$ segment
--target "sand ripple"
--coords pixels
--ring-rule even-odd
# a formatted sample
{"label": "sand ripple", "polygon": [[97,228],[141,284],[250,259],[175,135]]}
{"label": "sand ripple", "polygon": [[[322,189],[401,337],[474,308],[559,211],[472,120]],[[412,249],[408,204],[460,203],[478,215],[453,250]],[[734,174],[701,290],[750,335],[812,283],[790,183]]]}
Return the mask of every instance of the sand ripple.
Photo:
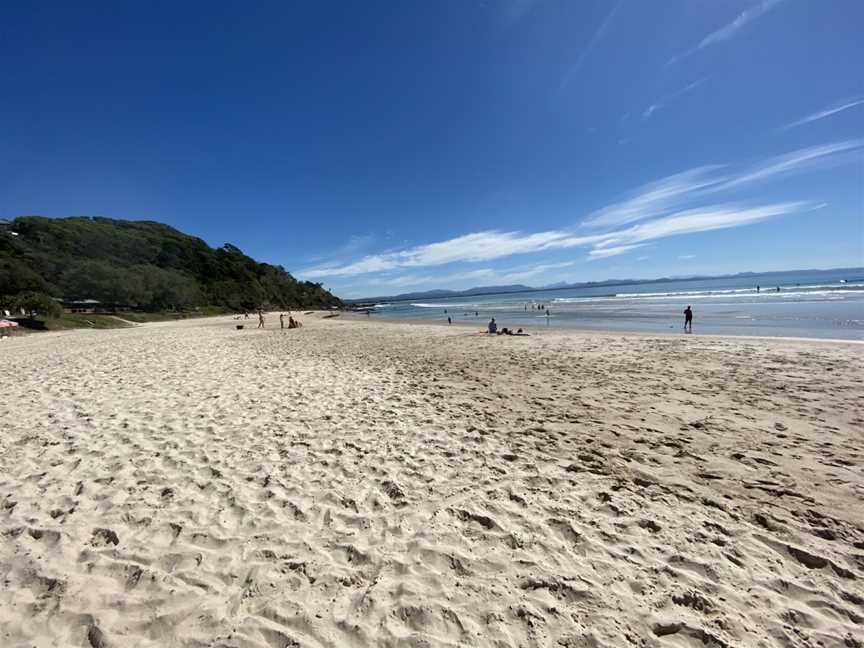
{"label": "sand ripple", "polygon": [[755,340],[560,334],[508,339],[475,336],[465,329],[309,319],[301,331],[235,331],[227,319],[31,337],[3,345],[7,376],[0,402],[0,646],[311,646],[561,646],[569,648],[636,646],[864,646],[864,453],[860,346]]}

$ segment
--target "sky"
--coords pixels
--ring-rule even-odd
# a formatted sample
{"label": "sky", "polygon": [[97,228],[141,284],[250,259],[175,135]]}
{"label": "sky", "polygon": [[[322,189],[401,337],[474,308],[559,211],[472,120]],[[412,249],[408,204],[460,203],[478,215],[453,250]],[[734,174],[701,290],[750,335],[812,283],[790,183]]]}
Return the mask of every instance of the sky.
{"label": "sky", "polygon": [[204,3],[6,3],[0,15],[0,217],[93,215],[164,222],[219,246],[229,242],[261,261],[280,264],[300,279],[316,281],[344,298],[518,283],[536,286],[564,282],[864,265],[864,4],[858,0],[579,0],[392,0]]}

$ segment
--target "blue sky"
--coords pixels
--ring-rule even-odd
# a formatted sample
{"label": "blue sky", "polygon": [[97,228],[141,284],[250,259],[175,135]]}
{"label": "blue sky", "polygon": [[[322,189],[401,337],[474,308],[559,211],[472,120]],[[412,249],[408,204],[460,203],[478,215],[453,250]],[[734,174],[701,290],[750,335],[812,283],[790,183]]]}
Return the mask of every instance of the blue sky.
{"label": "blue sky", "polygon": [[508,283],[536,284],[613,278],[864,265],[864,4],[856,0],[674,0],[651,2],[632,0],[472,0],[339,2],[324,0],[308,3],[14,3],[1,12],[0,216],[85,214],[163,221],[218,245],[229,241],[260,260],[282,264],[298,277],[315,280],[345,297]]}

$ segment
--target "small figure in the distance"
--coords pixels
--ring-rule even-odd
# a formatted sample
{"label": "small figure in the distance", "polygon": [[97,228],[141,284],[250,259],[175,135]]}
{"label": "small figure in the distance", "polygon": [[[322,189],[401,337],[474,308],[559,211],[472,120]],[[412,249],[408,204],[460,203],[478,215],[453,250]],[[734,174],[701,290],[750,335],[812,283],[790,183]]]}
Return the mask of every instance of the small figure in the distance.
{"label": "small figure in the distance", "polygon": [[689,332],[692,333],[692,329],[693,313],[690,305],[688,305],[684,311],[685,320],[684,327],[685,332]]}

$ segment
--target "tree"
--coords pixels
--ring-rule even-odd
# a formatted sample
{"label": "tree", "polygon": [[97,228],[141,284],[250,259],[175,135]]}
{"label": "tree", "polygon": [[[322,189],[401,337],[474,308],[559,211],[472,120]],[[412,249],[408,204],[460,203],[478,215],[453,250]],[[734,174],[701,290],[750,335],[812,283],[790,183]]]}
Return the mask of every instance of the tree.
{"label": "tree", "polygon": [[58,318],[62,313],[62,309],[57,302],[47,295],[40,293],[31,291],[27,291],[16,294],[11,300],[12,308],[24,310],[27,313],[33,313],[51,318]]}
{"label": "tree", "polygon": [[212,306],[227,310],[253,309],[259,307],[327,307],[341,304],[340,300],[316,284],[298,281],[281,267],[257,262],[231,243],[214,250],[202,240],[155,222],[79,217],[57,219],[29,216],[15,219],[12,225],[19,237],[0,237],[0,295],[28,291],[42,292],[69,299],[92,299],[149,310],[178,309]]}

